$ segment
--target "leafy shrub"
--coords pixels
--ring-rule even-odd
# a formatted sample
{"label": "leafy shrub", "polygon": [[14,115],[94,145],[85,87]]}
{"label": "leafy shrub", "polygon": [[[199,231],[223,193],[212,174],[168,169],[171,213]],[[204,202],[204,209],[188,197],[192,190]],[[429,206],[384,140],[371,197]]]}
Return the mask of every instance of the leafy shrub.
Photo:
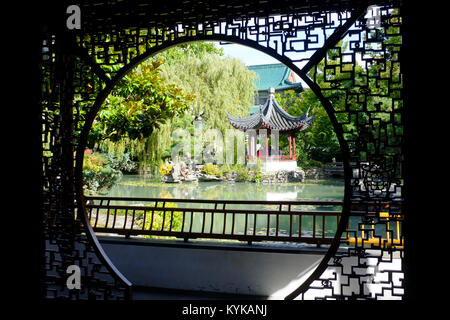
{"label": "leafy shrub", "polygon": [[124,153],[121,158],[118,158],[112,155],[106,153],[106,157],[109,167],[116,170],[120,170],[121,172],[134,173],[136,172],[138,168],[138,164],[136,161],[132,161],[129,153]]}
{"label": "leafy shrub", "polygon": [[83,188],[89,193],[97,193],[106,191],[110,189],[117,181],[123,174],[118,170],[116,170],[107,165],[107,160],[102,156],[98,154],[85,154],[84,158],[83,167]]}
{"label": "leafy shrub", "polygon": [[322,167],[323,165],[323,163],[319,161],[312,159],[310,159],[309,162],[309,166],[313,166]]}
{"label": "leafy shrub", "polygon": [[260,181],[264,177],[261,171],[262,165],[260,162],[257,167],[253,169],[249,168],[244,165],[240,164],[231,165],[227,164],[222,166],[220,169],[223,175],[227,173],[236,173],[238,181]]}
{"label": "leafy shrub", "polygon": [[222,173],[223,174],[231,173],[235,171],[233,167],[229,164],[227,164],[223,165],[220,169],[220,170]]}
{"label": "leafy shrub", "polygon": [[254,179],[256,182],[260,182],[264,177],[264,175],[259,171],[257,171]]}
{"label": "leafy shrub", "polygon": [[88,154],[86,153],[84,157],[83,168],[84,169],[91,171],[98,171],[107,161],[104,157],[99,154]]}
{"label": "leafy shrub", "polygon": [[248,167],[244,166],[236,166],[236,171],[238,175],[238,180],[241,181],[248,181],[250,178],[249,172],[250,170]]}
{"label": "leafy shrub", "polygon": [[208,175],[221,175],[221,172],[217,165],[215,165],[211,163],[208,163],[202,168],[201,172],[204,173]]}
{"label": "leafy shrub", "polygon": [[302,162],[302,168],[309,169],[307,168],[314,167],[322,167],[323,165],[323,163],[319,161],[312,159],[308,159],[310,160],[304,160],[306,161]]}
{"label": "leafy shrub", "polygon": [[[144,230],[150,230],[151,225],[151,230],[164,231],[169,231],[170,228],[173,231],[182,231],[182,219],[183,215],[182,212],[176,211],[172,212],[168,211],[153,211],[153,221],[152,218],[152,212],[147,212],[147,216],[145,217],[145,221]],[[175,203],[165,202],[165,208],[177,208],[177,205]],[[159,238],[161,236],[147,235],[143,238]],[[143,226],[143,219],[136,223],[141,227]],[[157,207],[162,207],[162,203],[158,203]],[[173,214],[172,225],[170,220]],[[163,224],[163,219],[164,221],[164,227]]]}
{"label": "leafy shrub", "polygon": [[171,172],[173,168],[174,167],[170,164],[162,164],[158,169],[159,174],[162,176],[169,175]]}

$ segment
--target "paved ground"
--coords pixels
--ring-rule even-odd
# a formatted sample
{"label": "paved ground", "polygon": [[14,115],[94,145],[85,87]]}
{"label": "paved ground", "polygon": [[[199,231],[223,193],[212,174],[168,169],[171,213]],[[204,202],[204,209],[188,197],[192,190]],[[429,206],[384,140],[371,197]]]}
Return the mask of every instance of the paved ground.
{"label": "paved ground", "polygon": [[[114,228],[123,228],[124,226],[125,220],[125,216],[123,215],[117,215],[115,221],[114,220],[113,214],[110,214],[109,218],[108,219],[108,227],[112,228],[114,223]],[[95,225],[94,224],[97,219],[97,226],[100,227],[105,227],[106,225],[107,219],[107,215],[105,214],[99,214],[98,218],[96,217],[96,213],[93,213],[90,222],[91,220],[91,225]],[[132,217],[128,215],[125,228],[127,229],[131,229],[131,223]],[[142,228],[138,226],[135,220],[134,227],[135,229],[139,229]]]}

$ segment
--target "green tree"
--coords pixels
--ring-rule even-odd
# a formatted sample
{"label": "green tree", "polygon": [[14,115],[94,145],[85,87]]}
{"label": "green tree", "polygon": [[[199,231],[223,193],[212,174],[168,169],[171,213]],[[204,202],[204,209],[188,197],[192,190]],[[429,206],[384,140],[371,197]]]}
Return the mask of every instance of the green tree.
{"label": "green tree", "polygon": [[248,116],[249,106],[253,104],[254,94],[256,87],[254,83],[255,76],[254,72],[248,70],[244,64],[238,60],[233,58],[224,58],[215,53],[206,52],[201,56],[193,56],[188,53],[187,57],[164,65],[162,73],[167,82],[174,84],[182,88],[184,92],[196,96],[195,100],[190,109],[190,113],[194,115],[198,115],[202,114],[204,121],[204,128],[217,128],[223,130],[231,127],[226,116],[227,112],[237,116]]}
{"label": "green tree", "polygon": [[107,192],[116,182],[121,176],[121,171],[115,169],[111,167],[110,163],[102,155],[98,154],[85,154],[83,165],[83,169],[82,173],[83,179],[83,188],[86,193],[95,194],[103,192]]}
{"label": "green tree", "polygon": [[[255,74],[247,69],[243,63],[236,59],[222,57],[222,51],[216,48],[214,43],[202,42],[193,42],[174,47],[160,53],[144,63],[145,69],[137,70],[122,80],[117,89],[108,98],[106,107],[98,119],[100,126],[96,126],[106,139],[97,139],[102,150],[120,157],[127,152],[139,161],[141,170],[150,166],[152,173],[162,163],[163,159],[170,155],[173,144],[170,133],[177,128],[184,128],[193,133],[193,123],[194,117],[201,114],[203,119],[203,129],[218,128],[224,133],[226,129],[231,128],[226,116],[226,112],[236,116],[247,116],[249,108],[252,104],[256,87],[254,83]],[[165,104],[167,96],[175,104]],[[136,94],[130,96],[131,90]],[[127,101],[132,98],[132,103]],[[144,115],[150,115],[147,119]],[[155,91],[161,89],[160,93]]]}
{"label": "green tree", "polygon": [[[306,167],[310,164],[311,160],[322,162],[329,162],[333,157],[340,161],[340,147],[331,122],[325,110],[316,96],[308,87],[305,91],[299,94],[292,90],[288,90],[282,94],[276,94],[276,98],[280,105],[285,106],[285,110],[290,114],[294,116],[299,116],[305,113],[309,110],[309,115],[313,114],[314,118],[313,125],[303,131],[296,132],[295,136],[296,140],[296,153],[300,166]],[[288,154],[288,148],[287,135],[280,134],[280,146],[284,154]]]}
{"label": "green tree", "polygon": [[167,120],[188,109],[189,103],[193,100],[193,96],[184,94],[180,88],[172,84],[167,84],[160,75],[160,67],[163,63],[163,60],[148,60],[123,78],[106,100],[104,107],[100,111],[95,122],[93,131],[102,133],[99,139],[108,139],[114,142],[126,137],[130,139],[144,139],[150,136],[155,129],[159,127]]}
{"label": "green tree", "polygon": [[201,58],[206,55],[210,54],[219,56],[223,56],[223,48],[217,48],[213,42],[191,42],[187,43],[181,44],[173,48],[164,51],[156,55],[155,58],[164,60],[167,65],[177,64],[182,60],[194,57]]}

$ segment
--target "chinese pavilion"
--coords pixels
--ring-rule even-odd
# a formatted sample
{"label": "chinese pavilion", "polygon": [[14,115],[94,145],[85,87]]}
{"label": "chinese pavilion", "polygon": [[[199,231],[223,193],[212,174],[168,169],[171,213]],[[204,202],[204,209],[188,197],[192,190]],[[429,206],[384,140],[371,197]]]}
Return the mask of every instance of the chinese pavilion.
{"label": "chinese pavilion", "polygon": [[[295,117],[288,114],[277,102],[274,96],[275,88],[269,88],[269,96],[265,103],[259,110],[248,117],[244,118],[237,118],[227,115],[231,125],[235,128],[245,132],[252,130],[267,129],[265,145],[264,156],[257,149],[256,139],[249,136],[248,145],[248,160],[252,161],[258,157],[262,160],[275,160],[294,161],[296,166],[295,145],[295,132],[305,130],[312,124],[314,116],[308,116],[308,111],[303,115]],[[279,132],[288,134],[289,148],[289,156],[275,155],[269,155],[269,135],[273,129]]]}
{"label": "chinese pavilion", "polygon": [[255,83],[257,87],[257,91],[255,95],[255,106],[253,107],[257,112],[260,105],[263,105],[266,101],[268,97],[270,88],[274,89],[276,93],[281,93],[287,90],[293,90],[296,92],[302,92],[303,88],[302,84],[296,80],[294,73],[292,70],[282,63],[277,63],[273,64],[254,65],[248,66],[248,70],[255,72],[257,76]]}

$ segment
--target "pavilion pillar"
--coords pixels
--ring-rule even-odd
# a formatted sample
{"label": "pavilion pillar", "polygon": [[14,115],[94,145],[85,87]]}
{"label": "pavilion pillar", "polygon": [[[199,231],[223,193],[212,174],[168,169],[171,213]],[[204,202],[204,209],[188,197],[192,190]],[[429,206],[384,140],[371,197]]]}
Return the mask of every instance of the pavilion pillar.
{"label": "pavilion pillar", "polygon": [[253,155],[251,154],[253,153],[252,138],[249,134],[248,137],[248,154],[249,160],[251,160]]}
{"label": "pavilion pillar", "polygon": [[292,138],[290,134],[288,135],[289,149],[289,159],[293,158],[292,157]]}
{"label": "pavilion pillar", "polygon": [[255,130],[251,129],[249,130],[247,130],[246,133],[248,141],[248,157],[249,161],[254,161],[257,155],[257,149],[256,151],[257,146],[256,139],[256,134]]}
{"label": "pavilion pillar", "polygon": [[296,152],[294,151],[296,151],[295,136],[295,135],[292,137],[293,141],[293,156],[295,156]]}
{"label": "pavilion pillar", "polygon": [[266,159],[265,159],[266,161],[269,157],[269,134],[267,134],[266,137]]}
{"label": "pavilion pillar", "polygon": [[257,139],[256,132],[252,137],[252,145],[253,149],[252,151],[253,155],[253,159],[251,160],[256,161],[258,157],[257,143]]}
{"label": "pavilion pillar", "polygon": [[257,139],[256,135],[252,138],[253,140],[253,160],[256,161],[258,157],[257,143]]}
{"label": "pavilion pillar", "polygon": [[256,144],[254,140],[254,136],[252,134],[250,140],[251,141],[250,150],[251,158],[250,156],[251,161],[253,161],[256,155]]}

